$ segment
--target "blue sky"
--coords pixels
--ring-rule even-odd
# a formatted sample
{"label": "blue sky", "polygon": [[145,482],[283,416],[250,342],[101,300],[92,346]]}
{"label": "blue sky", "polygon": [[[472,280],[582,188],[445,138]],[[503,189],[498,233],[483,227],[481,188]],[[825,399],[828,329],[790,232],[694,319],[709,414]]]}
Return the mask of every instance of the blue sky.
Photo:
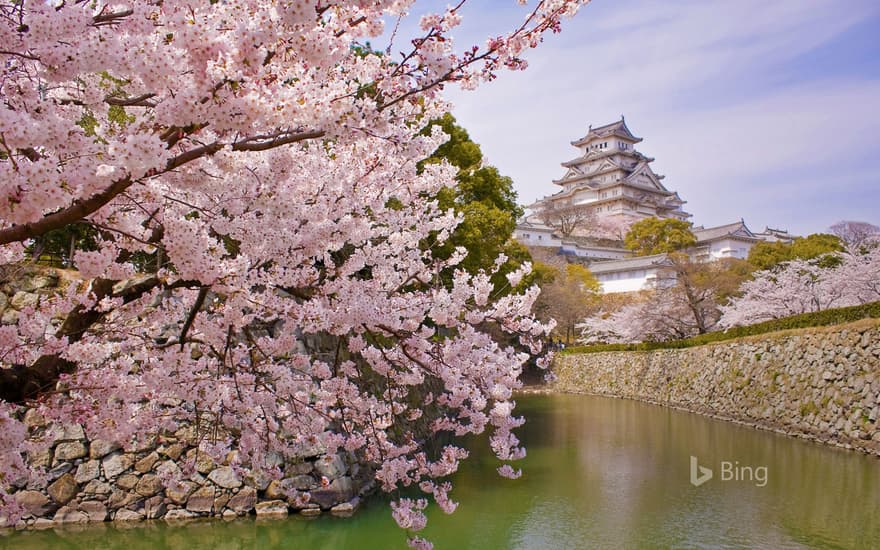
{"label": "blue sky", "polygon": [[[664,184],[680,193],[696,224],[716,225],[744,218],[751,228],[780,227],[801,234],[821,231],[842,218],[880,222],[880,1],[868,0],[595,0],[564,26],[564,30],[528,55],[529,70],[507,74],[471,93],[449,89],[446,95],[455,105],[453,113],[483,149],[488,161],[513,178],[521,202],[527,203],[557,190],[550,182],[564,173],[559,163],[577,156],[569,142],[584,135],[589,124],[599,125],[619,119],[623,113],[631,130],[644,139],[638,150],[655,158],[655,171],[667,175]],[[463,12],[466,21],[455,37],[459,48],[478,42],[519,22],[525,11],[512,0],[484,0],[468,4]],[[446,1],[427,6],[443,8]]]}

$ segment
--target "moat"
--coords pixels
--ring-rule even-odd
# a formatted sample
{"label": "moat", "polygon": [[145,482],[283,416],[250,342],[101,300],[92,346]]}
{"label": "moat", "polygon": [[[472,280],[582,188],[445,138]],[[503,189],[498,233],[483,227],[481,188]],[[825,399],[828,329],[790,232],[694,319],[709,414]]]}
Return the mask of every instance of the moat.
{"label": "moat", "polygon": [[[530,454],[521,464],[523,477],[512,482],[493,473],[498,464],[481,441],[470,445],[472,454],[455,478],[452,496],[461,505],[450,517],[431,507],[425,536],[439,549],[579,548],[876,548],[880,542],[880,459],[643,403],[606,398],[570,395],[532,395],[518,397],[518,411],[529,419],[519,432]],[[343,519],[324,515],[315,519],[204,521],[172,526],[162,521],[121,527],[114,524],[3,534],[0,547],[24,550],[52,548],[116,549],[193,548],[237,549],[242,548],[376,549],[405,548],[405,534],[397,528],[383,499],[377,496],[351,518]],[[696,487],[690,482],[690,456],[713,471],[713,478]]]}

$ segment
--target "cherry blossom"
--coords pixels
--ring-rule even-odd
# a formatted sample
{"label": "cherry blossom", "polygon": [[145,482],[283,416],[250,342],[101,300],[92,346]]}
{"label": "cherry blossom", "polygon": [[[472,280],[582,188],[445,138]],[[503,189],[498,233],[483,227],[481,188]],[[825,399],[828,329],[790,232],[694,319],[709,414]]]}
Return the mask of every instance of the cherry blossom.
{"label": "cherry blossom", "polygon": [[[421,22],[422,35],[407,46],[390,43],[384,55],[364,45],[380,36],[386,22],[409,16],[415,0],[263,2],[182,0],[173,2],[0,2],[0,95],[0,250],[5,263],[23,261],[28,240],[79,222],[99,230],[98,250],[75,255],[84,281],[42,301],[0,332],[1,375],[29,376],[31,383],[7,390],[0,401],[0,484],[5,492],[21,477],[24,433],[19,405],[37,406],[48,418],[83,423],[88,434],[129,445],[198,420],[200,442],[209,455],[236,449],[242,466],[272,472],[269,456],[294,456],[303,446],[319,444],[332,453],[343,448],[373,466],[383,489],[422,484],[444,509],[453,510],[447,484],[430,481],[450,475],[468,453],[452,445],[433,456],[423,448],[428,435],[492,432],[491,448],[506,461],[525,454],[511,431],[522,422],[512,416],[511,394],[528,352],[537,353],[548,328],[530,317],[536,288],[491,300],[490,273],[458,273],[451,287],[442,286],[436,274],[461,262],[464,250],[444,262],[431,256],[432,243],[441,243],[460,220],[429,199],[438,189],[454,184],[455,169],[447,165],[416,166],[447,138],[439,129],[422,136],[423,123],[450,109],[439,94],[454,83],[468,89],[493,79],[499,70],[525,68],[522,55],[560,27],[586,0],[542,0],[525,9],[524,23],[506,34],[460,50],[447,32],[461,23],[463,2]],[[422,500],[394,505],[395,520],[409,530],[422,526]],[[495,342],[498,331],[519,336],[519,349]],[[14,513],[0,492],[6,517]]]}

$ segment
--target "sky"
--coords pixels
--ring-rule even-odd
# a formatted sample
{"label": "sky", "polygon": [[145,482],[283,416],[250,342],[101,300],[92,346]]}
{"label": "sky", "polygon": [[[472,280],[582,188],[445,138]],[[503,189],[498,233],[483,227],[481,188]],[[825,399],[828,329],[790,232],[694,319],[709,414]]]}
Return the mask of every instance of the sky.
{"label": "sky", "polygon": [[[842,219],[880,222],[880,1],[869,0],[595,0],[563,25],[563,30],[526,56],[530,68],[522,72],[508,73],[470,93],[451,89],[445,93],[459,122],[481,146],[487,161],[512,178],[521,203],[528,204],[559,189],[550,182],[564,175],[560,163],[578,156],[570,142],[585,135],[589,125],[600,126],[624,116],[631,131],[645,140],[636,149],[656,160],[652,165],[669,189],[680,193],[696,225],[718,225],[744,219],[751,229],[782,228],[801,235],[825,230],[833,223]],[[458,48],[484,43],[486,36],[498,35],[520,22],[526,11],[513,0],[472,0],[463,8],[464,24],[453,34]],[[428,2],[430,10],[441,10],[448,2]],[[416,30],[402,26],[397,39]]]}

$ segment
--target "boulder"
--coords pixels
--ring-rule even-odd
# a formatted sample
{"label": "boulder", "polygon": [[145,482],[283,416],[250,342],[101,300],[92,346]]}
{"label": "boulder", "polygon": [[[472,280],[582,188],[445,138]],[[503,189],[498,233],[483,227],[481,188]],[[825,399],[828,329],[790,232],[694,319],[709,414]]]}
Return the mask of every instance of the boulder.
{"label": "boulder", "polygon": [[84,444],[78,441],[61,443],[56,446],[54,456],[56,461],[68,461],[78,459],[86,456],[87,450]]}
{"label": "boulder", "polygon": [[268,501],[260,502],[255,505],[256,514],[258,518],[278,518],[287,517],[289,513],[287,503],[280,500],[272,500]]}
{"label": "boulder", "polygon": [[50,499],[39,491],[21,491],[15,494],[15,500],[24,510],[24,515],[29,515],[37,517],[43,516],[53,508]]}
{"label": "boulder", "polygon": [[162,497],[157,495],[146,500],[144,504],[144,512],[147,519],[156,519],[162,517],[166,512],[166,505]]}
{"label": "boulder", "polygon": [[257,493],[255,489],[251,487],[243,487],[239,492],[228,501],[227,506],[229,508],[238,514],[246,514],[255,508],[257,501]]}
{"label": "boulder", "polygon": [[169,522],[190,520],[195,518],[198,516],[196,514],[185,509],[174,509],[169,511],[164,515],[164,519]]}
{"label": "boulder", "polygon": [[89,454],[90,458],[99,459],[121,448],[119,444],[101,439],[96,439],[91,441],[90,445]]}
{"label": "boulder", "polygon": [[71,508],[71,507],[64,506],[57,511],[53,518],[53,521],[58,524],[66,524],[89,523],[89,516],[85,512]]}
{"label": "boulder", "polygon": [[145,516],[141,513],[123,508],[117,511],[113,519],[118,522],[130,522],[143,521]]}
{"label": "boulder", "polygon": [[188,481],[183,481],[176,483],[172,483],[165,489],[165,495],[174,503],[180,505],[184,504],[197,487],[195,483]]}
{"label": "boulder", "polygon": [[138,482],[135,489],[137,493],[145,497],[152,496],[161,491],[163,487],[161,480],[154,474],[144,474]]}
{"label": "boulder", "polygon": [[137,461],[134,466],[135,470],[140,473],[146,473],[152,470],[154,466],[159,459],[159,455],[155,452],[151,452],[151,453]]}
{"label": "boulder", "polygon": [[127,473],[122,475],[118,477],[116,481],[116,485],[121,488],[126,490],[130,490],[137,486],[140,478],[136,475],[131,473]]}
{"label": "boulder", "polygon": [[213,510],[213,506],[215,494],[215,490],[213,487],[205,486],[192,493],[187,500],[186,509],[192,512],[203,513],[209,513]]}
{"label": "boulder", "polygon": [[81,463],[78,467],[74,476],[77,483],[85,483],[94,479],[97,478],[100,472],[100,462],[97,460],[92,460]]}
{"label": "boulder", "polygon": [[208,479],[216,485],[227,489],[231,489],[241,487],[242,483],[235,471],[229,465],[224,467],[218,468],[210,472]]}
{"label": "boulder", "polygon": [[26,307],[36,307],[39,303],[40,297],[39,295],[23,291],[17,291],[12,297],[8,303],[16,310],[20,310]]}
{"label": "boulder", "polygon": [[55,502],[62,505],[66,504],[77,495],[79,488],[73,475],[66,473],[48,486],[47,490],[49,494]]}
{"label": "boulder", "polygon": [[86,501],[80,503],[78,507],[79,510],[87,514],[89,522],[102,522],[106,520],[108,516],[107,506],[103,503],[98,501]]}
{"label": "boulder", "polygon": [[104,475],[107,479],[111,479],[115,478],[120,474],[132,467],[134,460],[131,454],[124,453],[117,451],[112,453],[102,460],[102,464]]}
{"label": "boulder", "polygon": [[319,474],[333,480],[344,475],[347,470],[345,463],[339,455],[328,455],[320,458],[315,462],[314,468]]}
{"label": "boulder", "polygon": [[353,482],[350,477],[345,476],[332,481],[328,487],[314,490],[310,492],[311,497],[310,501],[317,504],[323,509],[327,510],[341,503],[349,501],[355,496],[355,491]]}

